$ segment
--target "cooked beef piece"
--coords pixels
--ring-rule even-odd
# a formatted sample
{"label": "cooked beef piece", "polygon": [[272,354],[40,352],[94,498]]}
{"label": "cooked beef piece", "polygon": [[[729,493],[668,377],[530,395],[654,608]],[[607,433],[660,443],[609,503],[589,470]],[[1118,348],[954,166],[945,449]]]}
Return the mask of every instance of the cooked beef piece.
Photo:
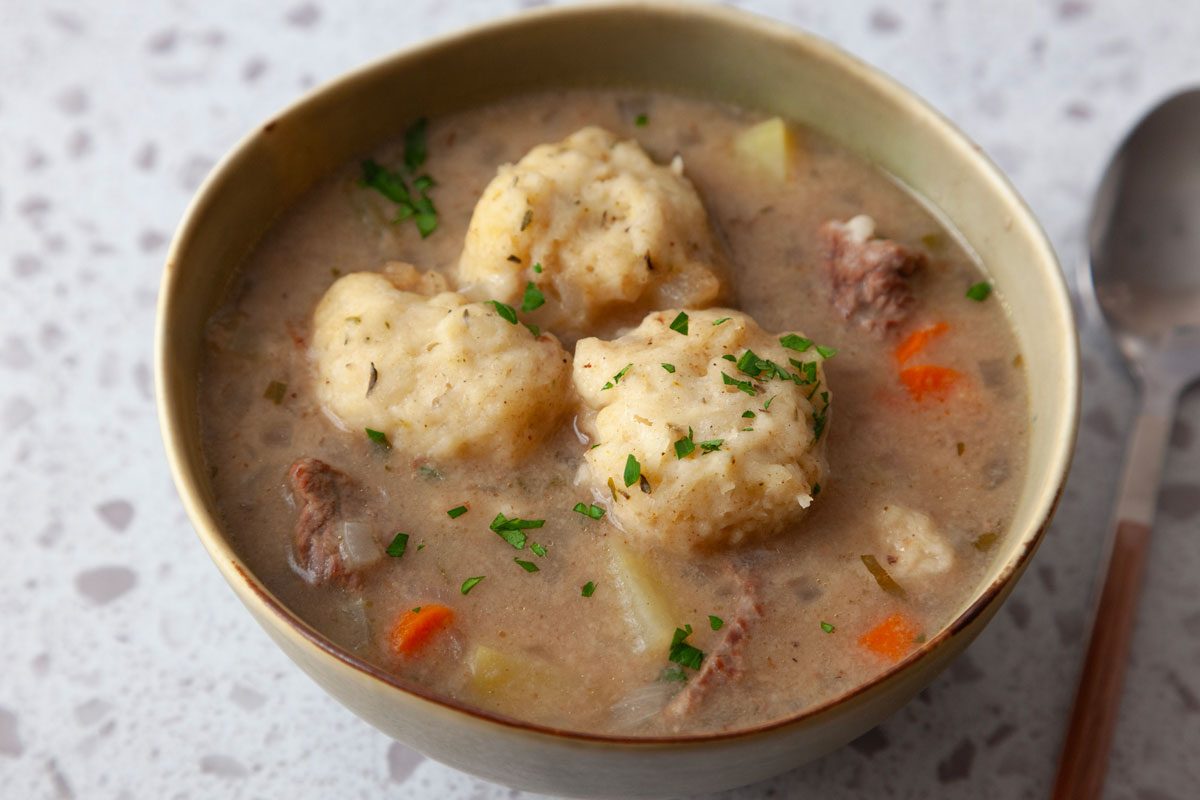
{"label": "cooked beef piece", "polygon": [[882,333],[904,321],[913,301],[909,278],[925,265],[926,259],[923,253],[888,239],[874,238],[875,224],[871,217],[859,215],[846,222],[830,221],[821,226],[821,233],[825,246],[825,265],[831,281],[831,299],[835,308],[843,317],[874,333]]}
{"label": "cooked beef piece", "polygon": [[343,520],[343,506],[354,490],[351,479],[342,472],[315,458],[300,458],[289,468],[289,479],[299,510],[293,541],[296,565],[302,570],[307,581],[315,585],[335,582],[345,585],[358,585],[360,577],[344,565],[340,548],[339,526]]}
{"label": "cooked beef piece", "polygon": [[716,646],[706,655],[699,672],[690,679],[687,686],[674,697],[665,712],[669,717],[680,720],[693,710],[712,689],[738,677],[742,672],[741,655],[749,636],[751,624],[762,616],[763,608],[755,581],[744,574],[739,574],[739,598],[732,620],[727,620],[723,628],[724,634]]}

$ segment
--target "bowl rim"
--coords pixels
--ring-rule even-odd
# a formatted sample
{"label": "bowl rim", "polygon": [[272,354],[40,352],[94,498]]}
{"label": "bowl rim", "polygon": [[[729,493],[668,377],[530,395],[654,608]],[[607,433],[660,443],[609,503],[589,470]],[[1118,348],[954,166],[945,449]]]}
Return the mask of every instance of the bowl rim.
{"label": "bowl rim", "polygon": [[[248,593],[295,634],[343,665],[400,692],[450,711],[515,731],[602,745],[625,746],[702,745],[745,739],[806,722],[883,686],[936,652],[946,642],[965,631],[1015,582],[1042,541],[1061,499],[1072,460],[1079,421],[1080,390],[1078,332],[1063,269],[1033,212],[1000,170],[969,137],[930,104],[896,80],[824,38],[794,26],[739,9],[717,5],[651,0],[593,1],[531,10],[486,21],[434,37],[372,60],[311,89],[242,137],[213,168],[187,206],[167,254],[156,310],[155,347],[155,385],[159,423],[171,474],[189,519],[207,552],[243,602],[249,605]],[[1047,277],[1054,288],[1052,302],[1061,317],[1069,322],[1067,368],[1059,378],[1064,389],[1059,408],[1070,422],[1057,432],[1047,464],[1046,485],[1033,518],[1039,520],[994,579],[954,619],[905,658],[841,694],[787,716],[751,726],[709,733],[641,736],[594,733],[546,725],[493,712],[408,683],[341,648],[296,615],[268,589],[240,559],[201,499],[200,478],[188,468],[186,439],[178,394],[166,378],[170,356],[167,332],[172,324],[179,264],[212,190],[252,147],[260,133],[319,97],[334,94],[357,82],[400,68],[403,63],[447,46],[460,45],[479,34],[501,32],[546,19],[585,18],[595,14],[651,14],[664,23],[687,17],[740,29],[751,34],[800,46],[922,118],[936,136],[963,149],[975,172],[1019,217],[1034,249],[1041,252],[1039,262],[1057,267]]]}

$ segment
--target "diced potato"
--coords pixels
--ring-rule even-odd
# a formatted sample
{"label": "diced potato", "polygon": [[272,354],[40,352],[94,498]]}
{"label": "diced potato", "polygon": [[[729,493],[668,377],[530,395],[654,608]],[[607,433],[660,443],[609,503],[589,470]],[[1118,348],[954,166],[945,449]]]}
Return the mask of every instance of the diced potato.
{"label": "diced potato", "polygon": [[628,546],[614,538],[610,538],[610,568],[626,613],[626,617],[636,636],[635,652],[668,653],[674,631],[678,624],[674,608],[646,561]]}
{"label": "diced potato", "polygon": [[485,696],[508,692],[512,686],[527,678],[532,663],[526,658],[497,650],[485,645],[478,645],[472,651],[469,662],[472,688],[480,695]]}
{"label": "diced potato", "polygon": [[788,177],[795,150],[795,142],[793,134],[787,124],[780,117],[774,117],[749,128],[738,135],[734,145],[736,154],[745,164],[778,181],[785,181]]}
{"label": "diced potato", "polygon": [[578,689],[577,683],[569,680],[567,673],[560,668],[539,659],[517,652],[500,650],[481,644],[474,647],[468,658],[469,686],[480,703],[504,713],[519,714],[528,713],[530,709],[549,708],[561,701],[562,696]]}

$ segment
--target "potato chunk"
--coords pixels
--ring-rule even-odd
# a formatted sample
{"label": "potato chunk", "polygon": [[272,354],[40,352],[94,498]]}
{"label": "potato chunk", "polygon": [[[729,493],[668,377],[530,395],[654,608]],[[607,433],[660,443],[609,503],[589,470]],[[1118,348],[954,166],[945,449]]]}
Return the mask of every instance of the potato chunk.
{"label": "potato chunk", "polygon": [[588,127],[558,143],[536,146],[516,164],[503,165],[484,191],[474,211],[459,266],[459,279],[466,295],[479,300],[496,299],[519,306],[531,281],[544,295],[545,303],[528,315],[532,321],[572,342],[582,335],[612,333],[618,326],[635,324],[648,310],[674,306],[703,307],[717,300],[725,259],[697,193],[678,167],[656,165],[635,141],[621,141],[603,129]]}
{"label": "potato chunk", "polygon": [[[365,427],[385,433],[394,447],[435,460],[472,457],[511,464],[542,440],[561,418],[569,397],[570,357],[551,334],[535,336],[525,327],[503,319],[492,304],[472,303],[456,293],[442,292],[430,297],[398,289],[388,277],[374,273],[356,273],[340,278],[329,289],[315,310],[312,354],[317,372],[316,392],[327,412],[355,434],[364,435]],[[404,272],[405,282],[421,281],[412,273]]]}
{"label": "potato chunk", "polygon": [[830,397],[816,347],[800,352],[782,347],[777,336],[766,333],[750,317],[734,310],[689,311],[688,333],[683,336],[677,310],[654,312],[636,329],[615,340],[582,339],[577,345],[573,378],[587,412],[580,418],[580,427],[596,444],[586,452],[582,478],[610,504],[610,515],[635,546],[665,548],[686,553],[745,543],[774,535],[796,522],[811,504],[825,470],[823,452]]}
{"label": "potato chunk", "polygon": [[779,182],[785,181],[789,174],[795,149],[794,138],[786,123],[780,117],[774,117],[750,127],[738,135],[734,143],[735,152],[743,163]]}

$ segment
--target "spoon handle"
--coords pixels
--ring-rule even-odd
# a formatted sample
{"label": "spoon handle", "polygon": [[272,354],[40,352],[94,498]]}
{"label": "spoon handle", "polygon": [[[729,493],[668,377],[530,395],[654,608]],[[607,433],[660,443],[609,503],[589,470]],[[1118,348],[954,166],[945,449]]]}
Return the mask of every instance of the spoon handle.
{"label": "spoon handle", "polygon": [[1112,740],[1120,704],[1122,685],[1132,637],[1159,485],[1173,416],[1175,392],[1152,384],[1147,386],[1129,447],[1114,516],[1116,522],[1103,585],[1093,619],[1091,635],[1061,757],[1053,795],[1054,800],[1098,800],[1103,789]]}

